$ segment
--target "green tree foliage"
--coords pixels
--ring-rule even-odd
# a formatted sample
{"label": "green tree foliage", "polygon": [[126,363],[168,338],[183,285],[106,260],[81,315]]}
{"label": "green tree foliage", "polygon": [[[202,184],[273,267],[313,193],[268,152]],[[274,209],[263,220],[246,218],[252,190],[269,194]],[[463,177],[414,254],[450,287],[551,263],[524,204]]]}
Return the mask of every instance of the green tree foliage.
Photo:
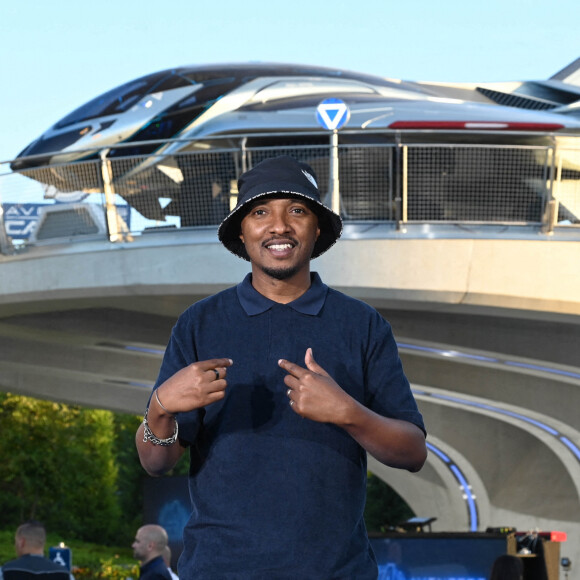
{"label": "green tree foliage", "polygon": [[411,508],[407,504],[391,487],[376,476],[369,472],[367,483],[367,501],[364,514],[365,522],[368,532],[383,532],[404,522],[415,515]]}
{"label": "green tree foliage", "polygon": [[49,529],[57,530],[69,538],[98,539],[106,543],[117,535],[121,514],[117,491],[118,470],[115,455],[114,415],[108,411],[88,409],[2,393],[0,398],[0,510],[4,526],[16,526],[25,519],[34,518],[43,521]]}
{"label": "green tree foliage", "polygon": [[122,414],[114,414],[114,422],[115,440],[114,449],[116,464],[118,469],[117,480],[117,496],[123,517],[119,527],[118,542],[129,546],[134,539],[135,531],[142,525],[143,505],[143,479],[147,476],[140,463],[135,444],[135,433],[143,418],[132,415]]}

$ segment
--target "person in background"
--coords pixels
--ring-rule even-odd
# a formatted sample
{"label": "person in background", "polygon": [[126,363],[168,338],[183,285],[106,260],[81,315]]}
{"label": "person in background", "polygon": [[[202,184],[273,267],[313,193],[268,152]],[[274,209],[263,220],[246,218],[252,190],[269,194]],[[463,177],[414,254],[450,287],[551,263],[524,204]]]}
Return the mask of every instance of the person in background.
{"label": "person in background", "polygon": [[28,580],[32,578],[39,580],[74,580],[73,576],[65,567],[60,564],[53,562],[44,555],[46,540],[46,531],[43,523],[33,520],[24,523],[17,528],[15,535],[15,550],[18,558],[8,562],[0,568],[0,580]]}
{"label": "person in background", "polygon": [[137,532],[135,539],[132,545],[134,556],[140,563],[140,580],[172,580],[172,576],[167,568],[163,558],[164,551],[168,545],[168,537],[164,528],[158,525],[151,524],[140,527]]}
{"label": "person in background", "polygon": [[178,580],[178,575],[174,573],[171,567],[171,559],[172,555],[170,547],[167,545],[164,550],[163,554],[163,558],[166,565],[173,579],[174,580]]}
{"label": "person in background", "polygon": [[524,572],[522,559],[516,556],[506,554],[498,557],[494,562],[489,580],[523,580],[523,574]]}

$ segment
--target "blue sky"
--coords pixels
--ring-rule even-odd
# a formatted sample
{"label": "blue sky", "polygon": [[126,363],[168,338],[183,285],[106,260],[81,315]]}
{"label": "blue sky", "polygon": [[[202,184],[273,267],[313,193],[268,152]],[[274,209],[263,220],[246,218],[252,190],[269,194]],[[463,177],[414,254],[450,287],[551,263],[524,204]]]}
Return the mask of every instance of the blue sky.
{"label": "blue sky", "polygon": [[145,74],[180,65],[256,61],[291,62],[336,67],[409,80],[460,81],[493,81],[547,78],[580,56],[580,37],[578,27],[580,4],[577,0],[488,0],[484,2],[465,0],[360,0],[356,1],[336,0],[234,0],[169,0],[164,2],[148,0],[99,0],[95,2],[22,0],[5,4],[0,11],[0,108],[3,120],[0,129],[0,162],[10,159],[64,115],[100,93]]}

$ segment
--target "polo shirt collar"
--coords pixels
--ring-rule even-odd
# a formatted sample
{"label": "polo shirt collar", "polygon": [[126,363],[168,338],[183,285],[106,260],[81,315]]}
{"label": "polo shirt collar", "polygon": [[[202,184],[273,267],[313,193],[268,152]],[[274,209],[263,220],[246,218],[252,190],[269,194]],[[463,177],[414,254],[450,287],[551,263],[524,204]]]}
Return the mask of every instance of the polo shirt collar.
{"label": "polo shirt collar", "polygon": [[[315,272],[311,272],[311,286],[302,296],[286,305],[303,314],[314,316],[318,314],[324,304],[328,288],[321,280],[319,275]],[[239,285],[237,285],[237,294],[241,304],[246,313],[250,316],[258,315],[270,309],[278,303],[269,299],[258,292],[252,285],[252,275],[250,272]]]}

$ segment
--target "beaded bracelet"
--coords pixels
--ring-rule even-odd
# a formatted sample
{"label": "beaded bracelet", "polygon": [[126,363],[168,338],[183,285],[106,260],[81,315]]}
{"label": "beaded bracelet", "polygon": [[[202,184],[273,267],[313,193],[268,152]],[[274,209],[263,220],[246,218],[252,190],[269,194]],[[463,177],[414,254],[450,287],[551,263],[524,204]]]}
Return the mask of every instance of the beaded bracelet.
{"label": "beaded bracelet", "polygon": [[147,408],[144,415],[143,421],[144,431],[144,435],[143,442],[151,441],[152,445],[167,446],[171,445],[177,441],[178,435],[178,424],[177,419],[173,416],[175,423],[175,427],[174,432],[171,437],[165,439],[161,439],[154,435],[149,427],[147,419],[149,409]]}

